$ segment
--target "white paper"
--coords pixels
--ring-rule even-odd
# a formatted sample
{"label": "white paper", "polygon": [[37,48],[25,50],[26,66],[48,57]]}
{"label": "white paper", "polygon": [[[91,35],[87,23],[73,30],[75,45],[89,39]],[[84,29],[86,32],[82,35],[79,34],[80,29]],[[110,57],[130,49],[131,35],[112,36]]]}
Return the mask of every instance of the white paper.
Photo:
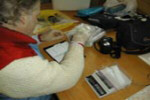
{"label": "white paper", "polygon": [[62,59],[63,59],[65,55],[68,50],[69,44],[68,42],[62,42],[64,43],[59,43],[55,45],[54,46],[47,49],[46,50],[47,53],[58,62],[62,61]]}
{"label": "white paper", "polygon": [[139,55],[139,59],[140,58],[146,63],[149,65],[150,65],[150,53],[146,53],[148,54]]}
{"label": "white paper", "polygon": [[119,69],[117,65],[113,65],[115,66],[107,67],[101,70],[101,71],[111,82],[115,87],[119,90],[131,84],[131,80]]}

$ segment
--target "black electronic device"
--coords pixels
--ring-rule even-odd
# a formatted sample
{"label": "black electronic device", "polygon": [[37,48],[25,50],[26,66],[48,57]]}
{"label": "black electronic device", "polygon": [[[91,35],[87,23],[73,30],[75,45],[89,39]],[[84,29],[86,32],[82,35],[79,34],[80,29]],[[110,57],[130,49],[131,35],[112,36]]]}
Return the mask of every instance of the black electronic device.
{"label": "black electronic device", "polygon": [[104,54],[110,54],[112,50],[112,45],[113,41],[111,37],[103,37],[98,43],[100,47],[100,52]]}
{"label": "black electronic device", "polygon": [[106,54],[111,54],[109,55],[113,58],[120,58],[121,54],[121,47],[116,43],[118,42],[113,42],[113,39],[110,37],[104,37],[99,40],[101,41],[98,41],[98,42],[94,44],[95,49],[101,53]]}

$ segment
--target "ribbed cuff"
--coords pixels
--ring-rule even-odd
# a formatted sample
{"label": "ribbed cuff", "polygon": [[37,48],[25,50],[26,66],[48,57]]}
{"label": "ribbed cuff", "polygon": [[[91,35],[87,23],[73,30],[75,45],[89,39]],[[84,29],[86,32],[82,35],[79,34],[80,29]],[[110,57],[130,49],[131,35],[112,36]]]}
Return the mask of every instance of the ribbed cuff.
{"label": "ribbed cuff", "polygon": [[84,49],[84,44],[80,42],[71,41],[71,44],[74,44],[82,46]]}

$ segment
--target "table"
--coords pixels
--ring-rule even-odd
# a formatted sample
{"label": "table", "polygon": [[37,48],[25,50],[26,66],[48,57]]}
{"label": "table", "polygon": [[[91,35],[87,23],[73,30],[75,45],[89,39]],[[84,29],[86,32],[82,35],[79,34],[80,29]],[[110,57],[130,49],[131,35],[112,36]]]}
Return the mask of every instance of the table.
{"label": "table", "polygon": [[[150,74],[150,66],[141,60],[135,55],[129,55],[122,53],[120,59],[114,59],[107,55],[102,54],[95,50],[94,47],[86,47],[85,50],[85,56],[86,54],[85,63],[85,68],[83,73],[78,83],[72,88],[68,90],[58,93],[57,94],[60,100],[99,100],[99,99],[86,82],[85,79],[85,77],[91,74],[96,70],[108,65],[110,65],[116,63],[130,76],[132,80],[132,84],[124,89],[120,90],[119,91],[105,97],[100,99],[101,100],[124,100],[128,97],[135,93],[139,90],[145,87],[145,85],[150,84],[150,77],[147,76]],[[73,12],[65,11],[64,13],[70,16],[75,19],[80,20],[78,21],[83,22],[81,19],[74,17],[74,16],[76,12],[72,11]],[[107,35],[113,37],[115,37],[115,33],[113,32],[108,32]],[[44,46],[48,45],[48,43],[43,45]],[[50,5],[46,4],[48,8],[50,7],[48,6]],[[47,8],[46,7],[45,5],[43,9]]]}

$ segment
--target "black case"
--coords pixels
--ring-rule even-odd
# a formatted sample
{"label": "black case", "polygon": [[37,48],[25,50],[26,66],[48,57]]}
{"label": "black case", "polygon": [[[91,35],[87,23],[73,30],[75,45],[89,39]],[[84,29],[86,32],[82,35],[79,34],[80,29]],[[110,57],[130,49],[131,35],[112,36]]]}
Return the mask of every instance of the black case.
{"label": "black case", "polygon": [[145,53],[150,52],[150,19],[148,18],[147,17],[147,21],[140,21],[143,19],[139,19],[123,22],[119,22],[119,24],[117,28],[117,34],[116,39],[117,37],[117,43],[121,46],[122,46],[127,50],[124,52],[131,54],[141,54]]}
{"label": "black case", "polygon": [[116,19],[115,18],[116,16],[109,14],[104,14],[98,13],[100,14],[96,14],[88,17],[87,20],[90,24],[98,26],[106,30],[109,29],[113,29],[117,27],[118,26],[118,22],[120,22]]}

